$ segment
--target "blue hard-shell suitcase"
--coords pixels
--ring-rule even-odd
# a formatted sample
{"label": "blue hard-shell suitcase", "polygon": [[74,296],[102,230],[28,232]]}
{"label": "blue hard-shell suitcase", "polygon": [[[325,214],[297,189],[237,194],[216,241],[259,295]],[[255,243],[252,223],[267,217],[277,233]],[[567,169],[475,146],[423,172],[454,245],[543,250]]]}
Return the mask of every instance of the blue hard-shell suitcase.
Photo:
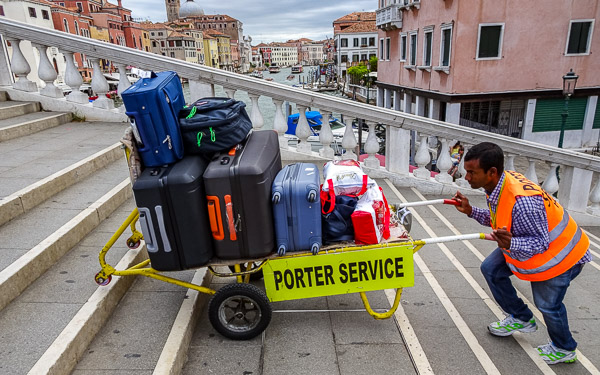
{"label": "blue hard-shell suitcase", "polygon": [[161,166],[173,163],[183,157],[183,145],[178,122],[179,111],[183,108],[185,101],[180,80],[176,72],[166,71],[152,74],[150,78],[142,78],[120,94],[122,98],[133,129],[134,135],[138,144],[138,151],[145,167]]}
{"label": "blue hard-shell suitcase", "polygon": [[310,163],[298,163],[285,166],[276,177],[272,186],[272,199],[278,255],[283,255],[288,251],[312,250],[313,255],[317,253],[322,245],[321,210],[319,188],[320,179],[317,165]]}

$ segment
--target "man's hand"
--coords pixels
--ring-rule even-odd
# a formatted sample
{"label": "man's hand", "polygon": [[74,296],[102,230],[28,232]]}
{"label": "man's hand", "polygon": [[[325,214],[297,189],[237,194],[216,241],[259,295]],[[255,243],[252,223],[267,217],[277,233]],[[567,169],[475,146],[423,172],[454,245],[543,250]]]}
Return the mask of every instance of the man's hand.
{"label": "man's hand", "polygon": [[512,233],[508,231],[506,226],[505,226],[500,229],[496,229],[491,233],[491,237],[495,240],[500,248],[509,249],[511,244]]}
{"label": "man's hand", "polygon": [[453,198],[455,200],[461,204],[457,205],[456,208],[459,212],[461,212],[470,216],[472,212],[472,208],[467,197],[462,194],[458,191],[457,191]]}

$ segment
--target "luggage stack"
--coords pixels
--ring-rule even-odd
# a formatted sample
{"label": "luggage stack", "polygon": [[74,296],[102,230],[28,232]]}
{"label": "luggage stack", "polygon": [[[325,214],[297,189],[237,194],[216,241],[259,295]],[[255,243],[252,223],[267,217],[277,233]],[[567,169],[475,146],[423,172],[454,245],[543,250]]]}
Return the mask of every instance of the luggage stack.
{"label": "luggage stack", "polygon": [[153,269],[164,271],[183,270],[203,266],[215,257],[223,259],[246,259],[266,256],[275,250],[274,224],[271,203],[271,184],[282,167],[277,134],[270,130],[251,132],[252,125],[242,103],[228,98],[206,98],[198,100],[190,106],[185,106],[180,79],[175,72],[161,72],[141,79],[121,94],[129,117],[143,170],[132,186],[140,217],[139,221]]}

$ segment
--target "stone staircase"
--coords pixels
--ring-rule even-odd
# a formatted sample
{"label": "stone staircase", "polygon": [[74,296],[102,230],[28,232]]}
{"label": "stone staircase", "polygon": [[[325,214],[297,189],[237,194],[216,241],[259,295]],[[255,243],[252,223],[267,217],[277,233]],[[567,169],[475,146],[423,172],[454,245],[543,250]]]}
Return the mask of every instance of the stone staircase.
{"label": "stone staircase", "polygon": [[[72,121],[71,115],[40,111],[39,103],[15,103],[0,91],[0,316],[0,374],[243,374],[484,373],[598,373],[600,344],[596,333],[600,327],[599,265],[591,264],[573,284],[567,299],[572,326],[580,343],[581,357],[577,364],[550,369],[536,358],[535,346],[545,342],[544,326],[536,334],[500,340],[487,334],[485,325],[500,315],[478,270],[481,258],[495,247],[490,242],[463,242],[424,248],[415,257],[415,286],[404,290],[400,309],[391,320],[377,321],[368,316],[356,294],[275,303],[272,322],[263,335],[242,343],[223,338],[210,326],[204,306],[209,296],[160,281],[141,277],[115,277],[107,287],[98,287],[92,277],[99,271],[98,252],[134,208],[126,163],[119,142],[126,123]],[[437,211],[422,206],[413,225],[414,239],[474,232],[482,229],[446,205]],[[129,250],[124,235],[107,254],[108,263],[122,270],[147,258],[144,246]],[[211,278],[204,268],[168,274],[177,278],[216,289],[235,281],[231,278]],[[415,189],[397,188],[380,179],[390,202],[425,200]],[[388,309],[393,298],[382,291],[368,293],[374,309]],[[589,227],[595,252],[600,251],[600,227]],[[527,283],[516,283],[524,298],[532,300]],[[481,207],[485,203],[480,195],[471,200]]]}

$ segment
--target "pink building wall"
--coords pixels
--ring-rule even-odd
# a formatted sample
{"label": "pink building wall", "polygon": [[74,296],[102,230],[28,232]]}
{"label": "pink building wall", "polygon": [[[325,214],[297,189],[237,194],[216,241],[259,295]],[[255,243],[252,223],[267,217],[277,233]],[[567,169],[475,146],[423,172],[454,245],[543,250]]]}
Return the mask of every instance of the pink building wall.
{"label": "pink building wall", "polygon": [[[509,0],[503,1],[447,0],[442,1],[422,1],[419,9],[403,10],[403,28],[387,32],[379,30],[379,38],[391,37],[390,61],[380,61],[378,68],[378,81],[390,84],[446,93],[482,93],[512,91],[558,89],[562,87],[562,76],[572,68],[579,76],[578,88],[600,86],[600,59],[593,56],[593,52],[600,50],[599,24],[594,24],[591,40],[590,55],[578,56],[565,56],[570,20],[597,19],[600,14],[599,2],[595,0],[547,0],[542,2]],[[418,30],[417,65],[422,65],[424,35],[423,27],[434,25],[433,36],[432,66],[439,66],[441,34],[440,25],[454,21],[449,74],[433,70],[427,71],[418,69],[414,71],[403,68],[406,63],[399,62],[400,33]],[[478,31],[480,23],[505,23],[500,60],[476,60]]]}

